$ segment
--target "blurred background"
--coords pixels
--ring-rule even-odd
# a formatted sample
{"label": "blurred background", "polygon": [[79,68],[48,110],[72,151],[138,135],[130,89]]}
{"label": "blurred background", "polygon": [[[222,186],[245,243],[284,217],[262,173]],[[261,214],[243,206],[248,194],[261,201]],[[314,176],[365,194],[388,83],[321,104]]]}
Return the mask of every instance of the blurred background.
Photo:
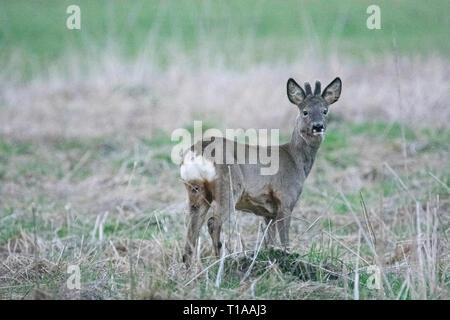
{"label": "blurred background", "polygon": [[[414,0],[274,1],[12,1],[0,0],[0,258],[0,297],[4,299],[31,298],[75,298],[98,299],[131,298],[337,298],[440,299],[449,297],[449,222],[450,64],[450,4],[448,0],[427,2]],[[337,76],[344,81],[340,101],[331,107],[328,133],[295,211],[292,233],[294,251],[309,265],[320,265],[335,258],[348,267],[333,281],[318,271],[314,277],[301,278],[269,263],[271,256],[261,255],[261,273],[244,281],[234,265],[241,260],[232,260],[220,286],[213,286],[217,276],[216,264],[187,284],[214,261],[207,231],[203,231],[195,270],[184,270],[180,262],[185,228],[185,192],[176,167],[170,160],[172,130],[182,127],[192,130],[194,120],[202,120],[205,128],[280,128],[283,143],[289,140],[297,112],[285,95],[286,80],[291,76],[300,83],[320,80],[324,86]],[[258,217],[238,212],[226,230],[229,254],[252,248],[258,241]],[[370,290],[362,283],[370,276],[360,269],[361,289],[356,291],[353,269],[373,263],[383,270],[382,290]],[[79,265],[82,271],[82,290],[68,290],[66,284],[67,265]],[[381,30],[371,30],[366,27],[367,7],[374,4],[381,8]],[[67,7],[74,4],[81,8],[81,30],[66,28]]]}

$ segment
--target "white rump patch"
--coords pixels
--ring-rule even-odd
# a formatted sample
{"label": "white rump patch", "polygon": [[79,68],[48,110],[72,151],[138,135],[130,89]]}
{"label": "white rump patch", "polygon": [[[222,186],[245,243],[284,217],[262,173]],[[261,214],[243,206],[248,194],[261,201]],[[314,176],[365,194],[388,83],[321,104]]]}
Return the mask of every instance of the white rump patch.
{"label": "white rump patch", "polygon": [[200,155],[195,155],[195,153],[189,150],[184,157],[182,164],[180,168],[180,174],[182,179],[189,181],[189,180],[204,179],[210,181],[214,179],[216,174],[215,168],[213,162],[207,159]]}

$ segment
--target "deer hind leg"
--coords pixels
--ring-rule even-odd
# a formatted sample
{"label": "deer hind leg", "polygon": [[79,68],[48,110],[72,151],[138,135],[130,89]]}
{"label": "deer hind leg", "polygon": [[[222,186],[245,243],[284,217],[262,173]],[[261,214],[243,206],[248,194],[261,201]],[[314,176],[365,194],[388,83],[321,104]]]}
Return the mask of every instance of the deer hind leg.
{"label": "deer hind leg", "polygon": [[[208,228],[212,241],[214,250],[216,257],[220,258],[220,252],[222,247],[222,243],[220,240],[221,231],[224,220],[231,218],[231,214],[235,211],[235,207],[237,202],[242,193],[242,183],[237,183],[237,181],[242,181],[242,176],[234,171],[229,169],[228,166],[223,166],[218,168],[221,178],[216,181],[215,188],[215,195],[216,207],[212,216],[208,221]],[[229,184],[233,182],[233,185]]]}
{"label": "deer hind leg", "polygon": [[222,245],[221,240],[220,242],[220,237],[222,226],[222,219],[220,215],[216,213],[216,210],[214,214],[211,218],[209,218],[207,223],[208,227],[208,230],[212,240],[214,252],[216,256],[216,257],[220,257],[220,252]]}
{"label": "deer hind leg", "polygon": [[216,207],[214,211],[213,215],[208,221],[208,230],[211,237],[213,246],[214,252],[217,258],[219,258],[222,246],[220,239],[222,228],[223,221],[230,216],[232,210],[235,204],[231,203],[232,199],[229,192],[227,192],[225,188],[229,188],[229,184],[222,182],[220,186],[218,186],[216,190],[218,197],[214,200],[216,200]]}
{"label": "deer hind leg", "polygon": [[196,180],[186,182],[185,185],[188,192],[189,200],[189,222],[184,253],[183,257],[183,261],[189,268],[191,261],[192,255],[196,248],[197,247],[198,239],[201,228],[205,221],[207,213],[210,207],[211,196],[204,181]]}

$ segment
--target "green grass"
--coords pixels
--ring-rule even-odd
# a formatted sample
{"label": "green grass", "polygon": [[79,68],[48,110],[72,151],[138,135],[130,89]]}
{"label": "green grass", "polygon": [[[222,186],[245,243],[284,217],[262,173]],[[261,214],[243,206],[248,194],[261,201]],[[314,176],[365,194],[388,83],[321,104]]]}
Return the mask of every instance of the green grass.
{"label": "green grass", "polygon": [[377,122],[365,122],[356,124],[352,124],[349,126],[350,134],[362,134],[366,135],[371,138],[386,139],[392,140],[397,139],[404,139],[409,142],[417,139],[416,135],[412,129],[404,125],[398,123],[394,123],[390,124],[381,122]]}
{"label": "green grass", "polygon": [[[299,49],[317,47],[323,54],[344,53],[361,56],[392,51],[393,34],[399,50],[405,54],[439,52],[447,56],[449,49],[449,1],[437,0],[429,3],[418,0],[404,1],[369,1],[349,0],[334,2],[324,0],[316,1],[240,1],[236,0],[208,2],[204,1],[130,1],[126,2],[105,0],[101,1],[12,1],[2,0],[0,18],[0,56],[3,66],[8,63],[10,57],[17,54],[23,62],[18,71],[29,75],[44,69],[67,54],[87,54],[92,57],[99,48],[116,47],[127,56],[131,58],[149,48],[148,56],[166,65],[170,63],[171,55],[167,54],[174,45],[186,53],[195,53],[206,47],[216,55],[223,56],[227,62],[236,63],[237,53],[246,52],[254,63],[262,61],[289,61],[298,56]],[[366,25],[366,7],[375,3],[381,7],[382,30],[367,30]],[[71,4],[78,4],[81,9],[81,30],[67,30],[66,25],[66,7]]]}

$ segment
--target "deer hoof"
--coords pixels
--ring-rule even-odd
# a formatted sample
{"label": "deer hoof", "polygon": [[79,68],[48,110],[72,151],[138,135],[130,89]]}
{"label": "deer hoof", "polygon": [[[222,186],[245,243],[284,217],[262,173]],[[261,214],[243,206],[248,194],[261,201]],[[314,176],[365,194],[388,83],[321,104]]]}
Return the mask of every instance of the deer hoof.
{"label": "deer hoof", "polygon": [[182,260],[186,267],[187,268],[189,269],[190,267],[190,256],[186,254],[183,254]]}

